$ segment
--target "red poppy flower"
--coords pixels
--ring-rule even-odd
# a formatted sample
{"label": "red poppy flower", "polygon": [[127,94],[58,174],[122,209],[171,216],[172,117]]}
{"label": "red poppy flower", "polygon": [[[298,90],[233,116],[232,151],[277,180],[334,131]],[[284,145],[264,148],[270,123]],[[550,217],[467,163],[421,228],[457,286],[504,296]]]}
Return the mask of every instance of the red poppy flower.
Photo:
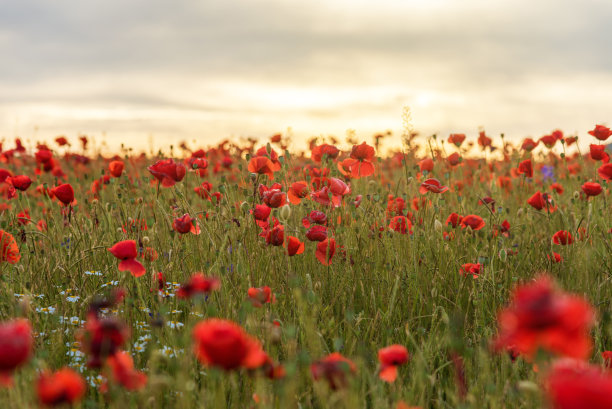
{"label": "red poppy flower", "polygon": [[71,205],[74,201],[74,191],[73,187],[69,184],[63,184],[53,188],[52,191],[53,195],[62,203],[66,206]]}
{"label": "red poppy flower", "polygon": [[106,358],[116,353],[128,339],[130,333],[128,328],[119,319],[112,317],[99,319],[95,314],[90,313],[83,329],[78,332],[76,336],[80,343],[83,351],[90,356],[87,365],[92,368],[100,368]]}
{"label": "red poppy flower", "polygon": [[395,381],[397,377],[397,367],[408,362],[409,354],[407,350],[404,346],[395,344],[381,349],[378,352],[378,359],[381,365],[381,369],[379,374],[379,378],[390,383]]}
{"label": "red poppy flower", "polygon": [[518,174],[523,174],[527,177],[532,178],[533,176],[533,169],[531,159],[527,159],[519,163],[518,170]]}
{"label": "red poppy flower", "polygon": [[603,160],[608,156],[605,152],[605,145],[597,145],[591,144],[590,146],[589,144],[590,150],[590,155],[592,159],[598,161]]}
{"label": "red poppy flower", "polygon": [[318,243],[316,249],[315,255],[318,260],[324,265],[330,265],[336,249],[336,242],[334,238],[328,238]]}
{"label": "red poppy flower", "polygon": [[268,221],[271,212],[271,208],[266,205],[261,205],[257,204],[253,210],[252,212],[255,220],[257,221],[266,222]]}
{"label": "red poppy flower", "polygon": [[555,263],[559,263],[563,261],[563,258],[559,253],[553,252],[552,258],[549,254],[547,254],[547,258]]}
{"label": "red poppy flower", "polygon": [[339,352],[334,352],[326,357],[310,365],[311,373],[314,380],[324,379],[328,382],[329,386],[332,390],[343,388],[347,385],[347,376],[356,373],[356,366],[352,361],[343,356]]}
{"label": "red poppy flower", "polygon": [[327,216],[324,212],[316,210],[314,210],[309,213],[307,220],[308,219],[310,222],[321,225],[325,225],[327,222]]}
{"label": "red poppy flower", "polygon": [[537,142],[530,138],[525,138],[521,146],[522,149],[527,151],[529,152],[533,150],[539,143],[539,141]]}
{"label": "red poppy flower", "polygon": [[479,263],[465,263],[467,264],[463,264],[459,274],[462,276],[466,276],[467,274],[471,274],[474,279],[478,277],[481,272],[482,265]]}
{"label": "red poppy flower", "polygon": [[214,277],[205,277],[203,273],[194,273],[186,283],[182,284],[180,288],[177,291],[177,297],[182,298],[190,298],[198,294],[207,294],[211,292],[219,289],[221,283],[219,279]]}
{"label": "red poppy flower", "polygon": [[612,374],[601,370],[601,368],[573,359],[562,359],[554,363],[546,377],[545,384],[545,390],[554,409],[612,409]]}
{"label": "red poppy flower", "polygon": [[507,308],[500,312],[498,317],[499,329],[499,334],[495,344],[497,348],[513,347],[520,353],[532,358],[540,348],[559,355],[583,359],[587,358],[590,354],[592,346],[590,330],[594,320],[594,312],[590,305],[583,298],[565,293],[555,288],[550,278],[544,276],[529,284],[520,286],[514,291],[511,303]]}
{"label": "red poppy flower", "polygon": [[492,141],[492,139],[486,136],[485,131],[479,131],[479,136],[477,141],[479,146],[481,146],[482,150],[485,150],[486,147],[491,147]]}
{"label": "red poppy flower", "polygon": [[547,209],[545,210],[548,212],[552,213],[558,208],[552,204],[552,197],[546,193],[542,193],[538,190],[534,195],[527,200],[527,203],[537,210]]}
{"label": "red poppy flower", "polygon": [[21,258],[18,246],[15,239],[10,233],[0,230],[0,261],[9,263],[14,264],[18,262]]}
{"label": "red poppy flower", "polygon": [[419,194],[426,194],[427,192],[438,193],[443,193],[447,191],[449,187],[441,185],[438,179],[433,178],[429,178],[422,183],[419,189]]}
{"label": "red poppy flower", "polygon": [[412,228],[413,226],[411,221],[405,216],[396,216],[391,219],[389,226],[389,229],[393,231],[398,232],[402,234],[408,234],[406,233],[412,234]]}
{"label": "red poppy flower", "polygon": [[611,135],[612,135],[612,130],[609,128],[605,126],[601,125],[596,125],[594,129],[588,132],[591,135],[595,137],[599,140],[604,141]]}
{"label": "red poppy flower", "polygon": [[456,152],[447,157],[447,159],[448,163],[452,166],[455,166],[461,163],[462,159],[460,155]]}
{"label": "red poppy flower", "polygon": [[285,205],[287,202],[285,193],[277,189],[271,189],[264,192],[262,196],[264,203],[271,208],[278,208]]}
{"label": "red poppy flower", "polygon": [[252,173],[263,174],[267,175],[270,180],[274,180],[274,170],[275,166],[270,159],[264,156],[255,156],[250,159],[248,166],[248,171]]}
{"label": "red poppy flower", "polygon": [[73,404],[81,400],[85,393],[86,389],[86,384],[82,376],[72,369],[65,367],[53,373],[45,372],[41,373],[37,381],[37,393],[40,403],[46,406],[57,406],[65,404]]}
{"label": "red poppy flower", "polygon": [[288,235],[286,245],[287,243],[287,251],[289,256],[293,256],[298,254],[302,254],[304,252],[305,246],[303,242],[302,242],[297,238],[293,236],[289,236]]}
{"label": "red poppy flower", "polygon": [[281,170],[281,164],[277,152],[269,146],[264,146],[260,148],[256,151],[255,156],[260,157],[264,157],[269,158],[273,165],[272,170],[275,172]]}
{"label": "red poppy flower", "polygon": [[321,144],[323,145],[316,146],[312,149],[311,154],[311,159],[316,162],[321,162],[324,155],[331,159],[336,159],[339,155],[340,152],[339,149],[332,145],[326,144]]}
{"label": "red poppy flower", "polygon": [[250,336],[238,325],[231,321],[212,318],[201,322],[194,327],[193,333],[195,355],[200,362],[205,365],[219,367],[225,370],[231,370],[238,369],[242,367],[252,369],[259,367],[265,363],[267,356],[258,341]]}
{"label": "red poppy flower", "polygon": [[145,374],[134,369],[134,365],[132,357],[126,352],[122,351],[118,351],[113,355],[108,358],[107,362],[111,369],[114,380],[120,384],[128,390],[137,390],[142,388],[146,385],[147,377]]}
{"label": "red poppy flower", "polygon": [[249,288],[247,293],[250,301],[254,307],[258,308],[262,307],[266,303],[275,303],[275,296],[272,292],[271,288],[268,285],[263,287],[255,288],[253,287]]}
{"label": "red poppy flower", "polygon": [[320,242],[325,240],[327,237],[327,228],[324,226],[318,225],[316,225],[312,227],[306,232],[306,237],[311,241],[316,241]]}
{"label": "red poppy flower", "polygon": [[612,179],[612,163],[606,163],[599,167],[597,171],[599,176],[603,179],[606,180],[611,181]]}
{"label": "red poppy flower", "polygon": [[162,187],[171,187],[182,180],[186,173],[186,168],[182,163],[178,163],[170,158],[168,159],[160,160],[147,168],[154,178],[160,182]]}
{"label": "red poppy flower", "polygon": [[193,218],[187,213],[182,216],[174,219],[172,226],[174,230],[181,234],[185,234],[191,232],[192,234],[199,235],[201,230],[197,224],[197,219]]}
{"label": "red poppy flower", "polygon": [[351,177],[358,178],[369,176],[373,174],[375,169],[374,167],[373,160],[375,155],[375,151],[373,147],[368,145],[365,141],[362,144],[353,146],[351,151],[350,158],[346,159],[342,162],[342,166],[349,169]]}
{"label": "red poppy flower", "polygon": [[27,175],[17,175],[19,176],[15,176],[7,178],[7,181],[14,186],[15,189],[22,191],[26,191],[29,187],[31,185],[32,181]]}
{"label": "red poppy flower", "polygon": [[454,228],[456,228],[461,222],[463,218],[459,215],[456,213],[451,213],[447,219],[446,221],[446,225],[450,225],[449,224]]}
{"label": "red poppy flower", "polygon": [[121,160],[116,160],[109,163],[109,172],[111,176],[116,178],[120,177],[124,169],[124,164]]}
{"label": "red poppy flower", "polygon": [[574,240],[570,232],[569,231],[561,230],[562,231],[558,231],[553,235],[552,239],[554,244],[561,245],[568,245],[573,244]]}
{"label": "red poppy flower", "polygon": [[33,342],[30,323],[25,319],[17,319],[0,323],[0,384],[10,384],[11,375],[13,371],[27,362],[31,356]]}
{"label": "red poppy flower", "polygon": [[303,198],[307,197],[309,192],[308,185],[305,181],[299,181],[292,184],[289,189],[287,195],[291,203],[295,205],[299,204]]}
{"label": "red poppy flower", "polygon": [[599,183],[593,182],[587,182],[583,184],[581,188],[584,193],[588,196],[598,196],[602,191],[602,187]]}
{"label": "red poppy flower", "polygon": [[604,366],[609,369],[612,369],[612,351],[605,351],[601,353],[602,358],[604,361]]}
{"label": "red poppy flower", "polygon": [[267,230],[265,235],[266,243],[270,245],[277,246],[282,246],[284,242],[284,227],[281,225],[277,225],[272,228]]}
{"label": "red poppy flower", "polygon": [[17,214],[17,220],[19,224],[26,225],[32,222],[28,209],[25,209],[25,210]]}
{"label": "red poppy flower", "polygon": [[471,227],[472,230],[476,231],[482,229],[486,224],[485,222],[480,216],[476,215],[467,215],[462,218],[460,224],[462,228]]}
{"label": "red poppy flower", "polygon": [[466,135],[464,134],[455,133],[450,135],[448,139],[448,142],[454,144],[459,148],[466,138]]}
{"label": "red poppy flower", "polygon": [[420,171],[423,172],[427,171],[428,172],[432,172],[434,167],[434,163],[433,159],[429,158],[426,158],[419,161],[418,164]]}
{"label": "red poppy flower", "polygon": [[557,183],[552,183],[550,186],[550,188],[556,192],[558,194],[563,194],[564,190],[563,186],[561,184]]}
{"label": "red poppy flower", "polygon": [[118,267],[119,271],[129,271],[135,277],[139,277],[145,274],[145,269],[143,265],[135,259],[138,255],[136,243],[134,240],[125,240],[117,243],[108,249],[113,255],[121,261]]}

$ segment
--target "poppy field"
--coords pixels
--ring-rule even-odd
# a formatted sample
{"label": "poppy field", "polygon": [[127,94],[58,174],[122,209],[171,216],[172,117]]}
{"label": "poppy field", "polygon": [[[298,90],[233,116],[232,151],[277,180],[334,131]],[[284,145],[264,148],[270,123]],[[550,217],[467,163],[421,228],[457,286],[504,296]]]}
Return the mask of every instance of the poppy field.
{"label": "poppy field", "polygon": [[291,150],[290,136],[278,134],[264,140],[225,141],[215,146],[179,145],[156,157],[121,149],[115,156],[97,153],[86,136],[72,139],[63,137],[26,149],[20,140],[5,142],[0,157],[0,408],[74,407],[83,408],[523,408],[588,409],[612,408],[612,220],[610,129],[602,124],[573,136],[556,130],[535,140],[509,141],[504,136],[451,134],[426,138],[405,130],[397,150],[382,150],[388,133],[358,140],[351,134],[342,144],[332,138],[312,138],[306,151]]}

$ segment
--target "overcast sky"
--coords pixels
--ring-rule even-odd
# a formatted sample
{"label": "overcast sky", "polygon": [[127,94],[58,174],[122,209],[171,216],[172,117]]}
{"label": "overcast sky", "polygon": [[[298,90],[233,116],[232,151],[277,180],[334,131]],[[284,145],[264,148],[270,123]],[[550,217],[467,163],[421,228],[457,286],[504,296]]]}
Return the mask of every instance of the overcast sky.
{"label": "overcast sky", "polygon": [[414,127],[426,134],[460,132],[474,136],[482,125],[492,136],[504,131],[509,137],[540,136],[556,128],[583,135],[597,123],[612,123],[612,1],[606,0],[422,0],[312,0],[306,1],[250,0],[203,1],[131,0],[44,1],[20,0],[3,3],[0,20],[0,137],[53,137],[63,133],[74,140],[79,132],[106,139],[111,147],[123,142],[139,148],[146,147],[151,135],[156,145],[196,139],[203,145],[233,136],[266,137],[292,126],[296,139],[321,134],[344,135],[347,128],[355,129],[360,139],[370,138],[373,132],[390,129],[401,132],[403,105],[411,108]]}

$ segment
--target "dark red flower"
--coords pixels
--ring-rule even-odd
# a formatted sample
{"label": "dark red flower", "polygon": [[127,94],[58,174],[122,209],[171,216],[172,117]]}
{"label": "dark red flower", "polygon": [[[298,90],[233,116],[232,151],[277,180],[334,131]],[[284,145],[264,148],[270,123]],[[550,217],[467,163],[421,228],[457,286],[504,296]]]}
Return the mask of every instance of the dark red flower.
{"label": "dark red flower", "polygon": [[391,219],[389,226],[390,230],[398,232],[402,234],[412,234],[412,228],[413,226],[411,221],[405,216],[396,216]]}
{"label": "dark red flower", "polygon": [[552,198],[549,194],[538,191],[526,201],[526,202],[534,208],[538,210],[546,209],[546,211],[552,213],[558,208],[552,204]]}
{"label": "dark red flower", "polygon": [[293,256],[298,254],[302,254],[304,252],[305,246],[303,242],[302,242],[297,238],[293,236],[288,236],[286,241],[287,247],[287,251],[289,256]]}
{"label": "dark red flower", "polygon": [[331,159],[336,159],[340,153],[339,149],[332,145],[327,144],[323,144],[314,147],[311,152],[311,157],[313,161],[318,162],[322,161],[324,155]]}
{"label": "dark red flower", "polygon": [[527,177],[532,178],[533,176],[533,169],[531,159],[527,159],[519,163],[518,170],[518,174],[523,174]]}
{"label": "dark red flower", "polygon": [[255,288],[253,287],[249,288],[247,293],[250,300],[253,306],[258,308],[263,306],[263,304],[268,303],[275,303],[275,297],[270,287],[265,285],[264,287]]}
{"label": "dark red flower", "polygon": [[394,382],[397,377],[397,368],[402,365],[408,362],[409,354],[406,348],[401,345],[396,344],[380,349],[378,352],[378,359],[381,365],[379,376],[379,378],[387,382]]}
{"label": "dark red flower", "polygon": [[471,274],[473,278],[478,278],[478,277],[481,272],[482,265],[479,263],[467,263],[462,265],[462,267],[460,271],[460,275],[465,276],[469,274]]}
{"label": "dark red flower", "polygon": [[461,222],[463,218],[459,215],[456,213],[451,213],[447,219],[446,221],[446,225],[450,225],[454,228],[456,228]]}
{"label": "dark red flower", "polygon": [[181,234],[191,233],[196,235],[200,234],[200,229],[197,223],[197,219],[193,218],[187,213],[182,216],[174,219],[172,226],[174,230]]}
{"label": "dark red flower", "polygon": [[272,228],[267,230],[265,237],[267,244],[275,246],[279,246],[283,245],[284,241],[284,227],[281,225],[277,225]]}
{"label": "dark red flower", "polygon": [[111,369],[114,380],[120,384],[128,390],[137,390],[143,388],[146,384],[147,380],[147,376],[143,373],[135,369],[132,357],[127,353],[123,351],[118,351],[107,359],[107,362]]}
{"label": "dark red flower", "polygon": [[588,132],[591,135],[595,137],[599,140],[604,141],[611,135],[612,135],[612,130],[609,128],[605,126],[601,125],[596,125],[594,129]]}
{"label": "dark red flower", "polygon": [[587,182],[583,184],[581,188],[584,193],[588,196],[598,196],[602,191],[602,187],[599,183],[593,182]]}
{"label": "dark red flower", "polygon": [[278,208],[285,205],[287,203],[286,198],[286,194],[277,189],[271,189],[263,192],[263,200],[265,204],[271,208]]}
{"label": "dark red flower", "polygon": [[569,231],[561,230],[562,231],[558,231],[553,235],[552,239],[554,244],[561,245],[567,245],[571,244],[575,241],[574,240],[570,232]]}
{"label": "dark red flower", "polygon": [[9,384],[13,371],[27,362],[31,356],[33,342],[30,323],[25,319],[15,319],[17,320],[7,321],[0,323],[0,384]]}
{"label": "dark red flower", "polygon": [[486,224],[485,222],[480,216],[476,215],[467,215],[462,218],[460,224],[462,228],[471,227],[472,230],[476,231],[482,229]]}
{"label": "dark red flower", "polygon": [[267,222],[269,218],[271,212],[271,208],[266,205],[261,205],[257,204],[253,210],[253,215],[255,220],[258,221]]}
{"label": "dark red flower", "polygon": [[160,182],[162,187],[169,187],[173,186],[184,178],[186,171],[184,164],[175,162],[174,160],[169,158],[169,159],[160,160],[147,168],[152,175]]}
{"label": "dark red flower", "polygon": [[129,330],[124,323],[115,317],[101,318],[96,317],[94,313],[90,313],[83,329],[77,335],[77,339],[80,341],[83,352],[89,355],[88,366],[92,368],[100,368],[106,358],[116,353],[129,338]]}
{"label": "dark red flower", "polygon": [[603,179],[608,181],[612,181],[612,162],[610,163],[606,163],[599,167],[597,171],[599,176]]}
{"label": "dark red flower", "polygon": [[7,181],[13,185],[15,189],[22,191],[24,191],[28,189],[32,182],[32,180],[26,175],[19,175],[17,176],[9,177]]}
{"label": "dark red flower", "polygon": [[326,357],[310,365],[311,373],[314,380],[325,379],[332,390],[335,390],[346,387],[347,383],[347,376],[356,373],[356,367],[354,363],[337,352],[334,352]]}
{"label": "dark red flower", "polygon": [[577,360],[565,358],[555,362],[545,378],[545,390],[554,409],[612,409],[612,374],[603,371],[599,368]]}
{"label": "dark red flower", "polygon": [[461,133],[455,133],[450,135],[448,139],[448,142],[460,147],[466,138],[466,135]]}
{"label": "dark red flower", "polygon": [[434,178],[429,178],[422,183],[419,189],[419,193],[424,194],[428,192],[437,193],[443,193],[447,191],[449,187],[441,185],[440,181]]}
{"label": "dark red flower", "polygon": [[182,298],[190,298],[198,294],[207,294],[211,292],[219,289],[221,284],[219,279],[214,277],[205,277],[203,273],[194,273],[186,283],[182,284],[180,288],[177,291],[177,297]]}
{"label": "dark red flower", "polygon": [[533,150],[539,144],[539,140],[538,142],[535,141],[531,138],[525,138],[521,146],[522,149],[527,151],[529,152]]}
{"label": "dark red flower", "polygon": [[53,373],[45,372],[41,373],[37,381],[37,393],[40,403],[46,406],[57,406],[65,404],[73,404],[81,400],[85,393],[86,389],[86,384],[82,376],[72,369],[65,367]]}
{"label": "dark red flower", "polygon": [[591,144],[589,145],[590,149],[590,154],[592,159],[597,161],[604,160],[604,157],[605,159],[607,155],[605,152],[605,145],[597,145]]}
{"label": "dark red flower", "polygon": [[74,191],[73,187],[69,184],[63,184],[53,188],[52,191],[53,195],[62,203],[67,206],[74,202]]}
{"label": "dark red flower", "polygon": [[514,347],[518,351],[531,359],[540,348],[559,355],[585,359],[590,355],[592,345],[590,330],[594,320],[594,312],[590,305],[583,298],[565,293],[555,288],[550,278],[543,276],[532,283],[518,287],[514,292],[510,305],[499,313],[498,319],[499,327],[499,334],[495,343],[498,348]]}
{"label": "dark red flower", "polygon": [[318,243],[316,249],[315,255],[318,260],[324,265],[330,265],[336,249],[336,242],[334,238],[328,238]]}
{"label": "dark red flower", "polygon": [[193,334],[195,355],[201,363],[205,365],[219,367],[225,370],[231,370],[238,369],[242,367],[252,369],[259,367],[265,363],[267,356],[258,341],[250,336],[238,325],[231,321],[213,318],[200,322],[194,327]]}
{"label": "dark red flower", "polygon": [[108,249],[113,255],[121,261],[118,267],[119,271],[129,271],[135,277],[139,277],[145,274],[145,269],[143,265],[135,259],[138,255],[136,242],[133,240],[125,240],[117,243]]}
{"label": "dark red flower", "polygon": [[316,225],[312,227],[306,232],[306,237],[311,241],[316,241],[320,242],[325,240],[327,237],[327,228],[324,226],[320,225]]}

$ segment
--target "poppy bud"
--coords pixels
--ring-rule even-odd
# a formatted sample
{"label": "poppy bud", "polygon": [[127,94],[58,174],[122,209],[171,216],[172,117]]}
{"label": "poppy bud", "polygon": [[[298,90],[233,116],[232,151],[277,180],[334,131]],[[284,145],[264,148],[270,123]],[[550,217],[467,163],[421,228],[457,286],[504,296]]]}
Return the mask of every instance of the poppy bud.
{"label": "poppy bud", "polygon": [[540,390],[537,384],[533,382],[524,380],[522,381],[518,381],[517,384],[517,388],[521,391],[527,392],[538,393]]}
{"label": "poppy bud", "polygon": [[286,206],[281,207],[280,214],[280,220],[284,222],[286,222],[289,218],[291,215],[291,210],[289,205],[284,205]]}
{"label": "poppy bud", "polygon": [[243,213],[249,212],[248,211],[250,207],[249,203],[245,201],[244,201],[240,204],[240,208]]}
{"label": "poppy bud", "polygon": [[441,232],[443,230],[443,226],[441,222],[440,221],[436,219],[434,223],[434,227],[437,232]]}
{"label": "poppy bud", "polygon": [[500,260],[505,262],[507,258],[507,253],[505,249],[501,249],[503,250],[500,250],[499,255]]}
{"label": "poppy bud", "polygon": [[257,178],[257,174],[255,173],[251,173],[250,176],[251,181],[255,181]]}
{"label": "poppy bud", "polygon": [[412,183],[413,179],[413,177],[408,177],[406,183],[408,185],[410,185]]}
{"label": "poppy bud", "polygon": [[575,200],[579,199],[580,195],[581,194],[577,191],[574,191],[573,196]]}
{"label": "poppy bud", "polygon": [[98,204],[98,199],[94,198],[93,200],[92,198],[91,204],[94,205],[94,206]]}
{"label": "poppy bud", "polygon": [[147,245],[148,244],[150,243],[150,238],[148,236],[144,236],[142,239],[143,244]]}
{"label": "poppy bud", "polygon": [[117,229],[117,233],[122,233],[122,231],[123,231],[121,227],[120,227],[118,228]]}
{"label": "poppy bud", "polygon": [[519,208],[517,211],[517,217],[521,217],[522,216],[524,211],[523,208]]}
{"label": "poppy bud", "polygon": [[127,219],[127,223],[129,224],[133,224],[134,221],[133,218],[129,217]]}

